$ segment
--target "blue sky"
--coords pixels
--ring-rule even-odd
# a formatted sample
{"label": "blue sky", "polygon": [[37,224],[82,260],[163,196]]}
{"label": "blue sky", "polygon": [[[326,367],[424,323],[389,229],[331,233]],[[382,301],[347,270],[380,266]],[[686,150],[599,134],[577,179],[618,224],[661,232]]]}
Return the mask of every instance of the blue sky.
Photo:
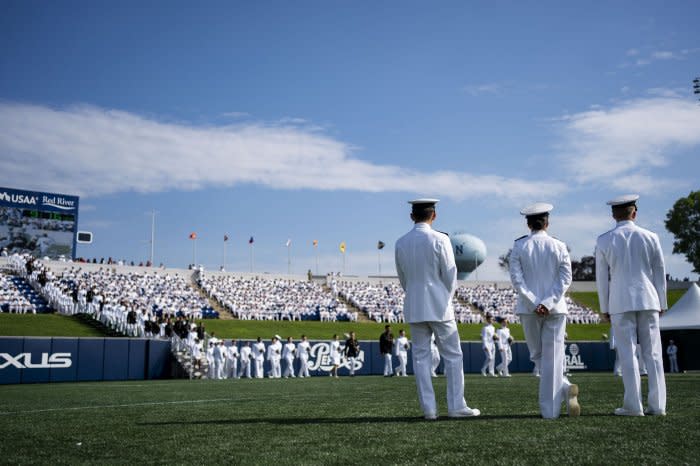
{"label": "blue sky", "polygon": [[321,273],[343,268],[338,243],[347,242],[346,274],[376,274],[378,239],[388,244],[381,254],[382,272],[393,272],[393,242],[410,228],[406,200],[423,195],[441,198],[436,228],[449,232],[464,230],[484,239],[490,256],[479,270],[478,279],[502,279],[496,260],[526,230],[519,209],[538,200],[555,204],[550,232],[569,244],[574,258],[591,254],[596,236],[613,226],[605,200],[628,191],[641,194],[639,223],[660,233],[671,275],[695,277],[683,256],[671,255],[672,240],[662,223],[674,200],[700,188],[700,107],[692,94],[692,79],[700,73],[700,5],[696,2],[595,2],[586,5],[561,2],[258,2],[59,2],[0,1],[0,185],[81,195],[80,228],[95,233],[94,244],[79,247],[78,255],[145,260],[149,255],[150,209],[157,210],[155,262],[183,267],[193,259],[189,232],[197,232],[197,260],[212,269],[221,265],[223,234],[228,234],[228,270],[249,270],[249,236],[255,236],[255,271],[287,272],[287,238],[291,238],[292,272],[315,269],[317,251]]}

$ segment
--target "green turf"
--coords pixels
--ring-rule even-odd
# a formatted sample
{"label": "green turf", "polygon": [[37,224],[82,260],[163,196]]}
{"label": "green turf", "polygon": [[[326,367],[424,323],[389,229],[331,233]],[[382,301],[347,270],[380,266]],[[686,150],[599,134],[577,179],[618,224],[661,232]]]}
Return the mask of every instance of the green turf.
{"label": "green turf", "polygon": [[[600,312],[600,307],[597,292],[593,291],[591,292],[570,292],[569,295],[575,302],[595,310],[596,312]],[[671,308],[683,295],[688,290],[668,290],[667,295],[668,307]]]}
{"label": "green turf", "polygon": [[83,337],[98,337],[104,335],[97,330],[84,324],[75,318],[54,314],[16,314],[0,313],[0,336],[38,336],[45,337],[60,336]]}
{"label": "green turf", "polygon": [[0,386],[0,457],[2,463],[87,464],[426,464],[696,464],[700,429],[700,374],[668,375],[668,417],[619,418],[610,414],[622,402],[622,380],[607,374],[575,374],[571,379],[581,387],[582,417],[541,420],[536,400],[537,378],[519,374],[508,380],[466,375],[467,402],[483,411],[481,418],[448,420],[444,404],[445,378],[435,379],[441,418],[437,421],[424,421],[420,416],[413,378],[354,377],[277,380],[201,381],[154,381]]}
{"label": "green turf", "polygon": [[[204,324],[208,333],[214,332],[217,337],[226,338],[253,339],[259,336],[267,340],[277,333],[284,338],[291,335],[296,341],[303,333],[313,340],[329,340],[336,332],[342,340],[343,334],[351,331],[355,331],[359,340],[377,340],[384,329],[384,324],[364,322],[360,323],[338,322],[298,321],[249,321],[227,320],[205,320]],[[609,334],[609,324],[573,325],[567,325],[568,340],[581,341],[597,341],[601,339],[601,334]],[[461,340],[466,341],[476,341],[480,339],[481,324],[458,324]],[[510,325],[513,337],[517,340],[525,340],[521,325]],[[392,328],[395,335],[402,327],[410,338],[410,329],[408,324],[393,324]]]}

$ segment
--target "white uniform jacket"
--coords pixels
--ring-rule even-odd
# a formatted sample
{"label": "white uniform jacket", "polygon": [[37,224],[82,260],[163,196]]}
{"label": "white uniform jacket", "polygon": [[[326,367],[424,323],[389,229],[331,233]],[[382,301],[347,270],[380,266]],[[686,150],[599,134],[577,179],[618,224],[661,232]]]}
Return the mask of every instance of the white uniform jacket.
{"label": "white uniform jacket", "polygon": [[655,233],[639,227],[632,221],[620,221],[615,228],[598,237],[596,247],[596,281],[600,304],[601,313],[616,314],[630,311],[649,310],[667,310],[665,269],[664,260],[658,237]]}
{"label": "white uniform jacket", "polygon": [[536,307],[541,304],[545,306],[551,314],[567,314],[567,309],[564,294],[571,284],[572,280],[571,262],[566,245],[562,242],[548,235],[546,231],[541,230],[522,237],[515,241],[510,257],[510,275],[512,284],[518,295],[516,314],[524,314],[533,313]]}
{"label": "white uniform jacket", "polygon": [[451,243],[447,235],[434,230],[426,223],[417,223],[412,230],[398,240],[395,246],[395,258],[397,273],[402,287],[406,293],[404,304],[404,315],[406,323],[412,323],[434,321],[441,322],[454,320],[454,313],[451,301],[456,288],[457,270]]}
{"label": "white uniform jacket", "polygon": [[510,329],[508,327],[504,327],[497,330],[497,334],[499,347],[500,350],[504,350],[510,346],[509,339],[511,339]]}
{"label": "white uniform jacket", "polygon": [[264,361],[265,357],[265,344],[262,342],[257,342],[252,344],[254,359],[258,361]]}

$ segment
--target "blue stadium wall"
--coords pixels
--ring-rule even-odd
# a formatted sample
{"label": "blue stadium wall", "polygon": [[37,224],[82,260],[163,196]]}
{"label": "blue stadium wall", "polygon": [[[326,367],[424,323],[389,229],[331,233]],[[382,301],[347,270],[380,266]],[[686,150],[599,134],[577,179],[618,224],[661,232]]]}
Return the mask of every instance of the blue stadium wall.
{"label": "blue stadium wall", "polygon": [[[169,342],[160,340],[116,338],[47,338],[25,337],[0,337],[0,384],[159,379],[172,377],[174,371]],[[582,342],[566,344],[567,365],[570,371],[612,371],[615,356],[606,342]],[[362,353],[356,368],[357,375],[379,375],[383,373],[384,361],[380,352],[378,342],[362,341],[360,345]],[[329,345],[327,341],[311,341],[310,371],[311,375],[328,375],[329,365]],[[478,373],[485,359],[479,342],[462,342],[465,373]],[[526,345],[522,343],[516,343],[512,346],[513,360],[510,366],[510,372],[531,372],[533,368]],[[339,375],[349,375],[349,362],[344,360]],[[408,372],[412,374],[412,364],[409,356]],[[265,371],[269,371],[269,363],[265,361]],[[399,361],[393,357],[394,369]],[[500,363],[500,356],[496,356],[496,363]],[[295,371],[299,363],[295,360]]]}

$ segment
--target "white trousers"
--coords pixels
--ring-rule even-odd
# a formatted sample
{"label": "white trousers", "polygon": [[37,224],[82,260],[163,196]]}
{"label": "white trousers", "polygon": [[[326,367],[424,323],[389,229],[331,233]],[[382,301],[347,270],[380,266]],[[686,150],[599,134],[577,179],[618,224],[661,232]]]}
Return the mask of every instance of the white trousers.
{"label": "white trousers", "polygon": [[256,359],[255,362],[255,377],[258,378],[263,378],[264,376],[264,360],[260,360]]}
{"label": "white trousers", "polygon": [[232,379],[238,378],[238,373],[237,368],[238,364],[238,359],[236,358],[232,358],[234,359],[228,359],[227,378],[234,378]]}
{"label": "white trousers", "polygon": [[[397,375],[406,376],[407,374],[406,368],[407,364],[407,360],[408,354],[405,352],[401,352],[401,351],[397,353],[397,358],[399,362],[399,365],[396,372]],[[432,354],[431,356],[431,361],[432,359]]]}
{"label": "white trousers", "polygon": [[279,358],[272,358],[270,361],[271,365],[270,376],[273,378],[281,378],[281,359]]}
{"label": "white trousers", "polygon": [[286,365],[284,373],[285,378],[286,377],[295,377],[294,369],[293,365],[294,359],[293,357],[286,357],[285,359]]}
{"label": "white trousers", "polygon": [[655,311],[631,311],[610,315],[617,342],[616,346],[621,360],[624,393],[623,408],[632,412],[639,413],[643,411],[639,365],[635,352],[638,340],[641,347],[642,358],[645,362],[648,375],[648,397],[647,404],[649,409],[656,412],[665,412],[666,406],[666,389],[663,366],[661,342],[659,324],[659,313]]}
{"label": "white trousers", "polygon": [[495,349],[493,345],[489,345],[481,348],[484,349],[485,360],[481,370],[482,374],[488,370],[489,375],[494,375],[495,353]]}
{"label": "white trousers", "polygon": [[432,374],[433,376],[437,376],[436,372],[439,366],[440,362],[440,356],[439,351],[433,351],[431,352],[432,362]]}
{"label": "white trousers", "polygon": [[386,353],[383,355],[384,361],[384,371],[383,375],[385,376],[389,376],[393,374],[392,360],[392,356],[391,353]]}
{"label": "white trousers", "polygon": [[300,360],[299,375],[299,377],[309,377],[309,375],[310,377],[308,365],[309,366],[307,357],[302,357],[298,360]]}
{"label": "white trousers", "polygon": [[512,353],[510,345],[500,349],[501,360],[500,364],[496,368],[496,370],[501,371],[505,377],[509,375],[509,369],[508,367],[512,360]]}
{"label": "white trousers", "polygon": [[540,370],[539,392],[538,397],[542,418],[559,418],[562,403],[567,395],[570,383],[563,373],[564,355],[565,349],[564,338],[566,323],[566,314],[552,314],[544,317],[533,314],[519,314],[530,354],[530,358]]}
{"label": "white trousers", "polygon": [[444,369],[447,381],[447,398],[448,412],[455,412],[468,408],[464,396],[464,380],[463,357],[456,321],[452,320],[445,322],[430,322],[410,323],[412,339],[412,354],[413,368],[416,380],[419,401],[424,414],[428,415],[437,414],[437,405],[431,376],[432,370],[431,338],[433,333],[440,353],[444,361]]}
{"label": "white trousers", "polygon": [[251,378],[251,362],[249,358],[241,358],[241,365],[240,370],[239,377],[245,376],[247,378]]}
{"label": "white trousers", "polygon": [[348,357],[348,361],[350,373],[351,376],[354,376],[355,372],[355,368],[356,358],[354,357]]}

